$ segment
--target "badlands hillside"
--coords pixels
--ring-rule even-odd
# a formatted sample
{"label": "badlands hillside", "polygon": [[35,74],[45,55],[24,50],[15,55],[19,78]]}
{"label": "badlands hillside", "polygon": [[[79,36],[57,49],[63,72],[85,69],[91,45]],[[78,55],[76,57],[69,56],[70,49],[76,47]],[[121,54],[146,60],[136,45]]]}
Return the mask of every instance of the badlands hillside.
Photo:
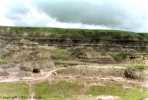
{"label": "badlands hillside", "polygon": [[147,100],[148,98],[148,68],[148,33],[138,33],[116,30],[94,30],[72,29],[46,28],[17,27],[16,27],[0,27],[0,94],[0,99],[13,100]]}

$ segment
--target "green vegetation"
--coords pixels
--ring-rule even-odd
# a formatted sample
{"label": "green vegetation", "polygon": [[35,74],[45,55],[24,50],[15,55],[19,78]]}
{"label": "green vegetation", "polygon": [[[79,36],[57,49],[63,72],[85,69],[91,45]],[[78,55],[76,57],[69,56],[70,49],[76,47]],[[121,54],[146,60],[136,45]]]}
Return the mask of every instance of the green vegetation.
{"label": "green vegetation", "polygon": [[24,83],[0,83],[0,99],[2,100],[6,100],[4,99],[8,100],[12,100],[12,97],[18,96],[21,100],[26,100],[26,99],[29,95],[29,89],[28,85],[27,85]]}
{"label": "green vegetation", "polygon": [[110,40],[110,39],[127,40],[148,40],[148,34],[144,33],[140,33],[138,34],[134,32],[123,31],[117,30],[96,30],[80,29],[68,29],[52,28],[41,28],[37,27],[39,28],[29,27],[0,27],[1,32],[2,31],[6,31],[4,32],[7,33],[10,35],[14,35],[13,34],[9,34],[9,33],[14,33],[19,35],[22,36],[27,33],[28,37],[33,36],[37,37],[38,36],[47,36],[45,37],[49,36],[56,37],[73,38],[88,39],[96,39],[100,40],[105,39]]}
{"label": "green vegetation", "polygon": [[6,60],[0,57],[0,64],[6,64],[8,62]]}
{"label": "green vegetation", "polygon": [[79,95],[81,92],[81,88],[82,90],[83,86],[76,83],[68,82],[64,81],[60,81],[60,82],[52,84],[50,84],[47,82],[41,83],[35,86],[35,89],[36,95],[40,96],[45,100],[50,100],[48,99],[53,100],[64,100],[70,98],[74,95]]}
{"label": "green vegetation", "polygon": [[144,100],[142,99],[148,96],[148,94],[146,90],[141,91],[139,88],[135,88],[123,89],[123,87],[118,85],[108,85],[106,86],[94,86],[90,87],[88,91],[87,90],[87,94],[90,94],[95,96],[102,95],[109,95],[118,96],[122,99],[120,100]]}
{"label": "green vegetation", "polygon": [[74,100],[72,99],[74,96],[87,95],[97,96],[102,95],[109,95],[118,96],[122,99],[120,100],[142,100],[148,96],[148,92],[145,90],[141,90],[141,89],[137,87],[129,88],[124,88],[120,85],[111,84],[104,86],[92,86],[88,88],[87,88],[82,85],[78,83],[73,82],[59,81],[61,82],[49,84],[48,82],[41,83],[36,85],[35,87],[35,91],[37,96],[41,96],[44,100]]}
{"label": "green vegetation", "polygon": [[115,61],[120,62],[126,60],[128,56],[128,53],[122,52],[118,52],[120,53],[114,53],[110,54],[111,56]]}
{"label": "green vegetation", "polygon": [[123,91],[121,86],[111,85],[113,86],[94,86],[90,87],[88,91],[87,90],[87,94],[88,94],[97,95],[95,96],[100,95],[108,95],[121,96],[122,95],[124,91]]}

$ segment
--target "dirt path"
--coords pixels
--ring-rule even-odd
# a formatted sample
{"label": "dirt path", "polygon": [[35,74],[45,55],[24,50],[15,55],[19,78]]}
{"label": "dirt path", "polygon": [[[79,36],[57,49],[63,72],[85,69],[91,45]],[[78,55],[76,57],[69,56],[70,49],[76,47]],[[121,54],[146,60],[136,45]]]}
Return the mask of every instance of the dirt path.
{"label": "dirt path", "polygon": [[45,81],[49,79],[49,80],[52,79],[52,76],[55,75],[58,70],[61,70],[66,68],[59,68],[52,70],[48,72],[44,72],[40,73],[43,75],[39,76],[35,76],[28,78],[21,79],[24,81],[31,81],[32,84],[35,84],[39,82]]}
{"label": "dirt path", "polygon": [[29,82],[29,80],[32,84],[38,81],[43,81],[48,79],[49,77],[49,79],[52,78],[52,75],[57,73],[55,72],[62,69],[66,69],[64,68],[56,68],[58,69],[54,69],[48,72],[42,72],[39,74],[33,74],[33,75],[29,77],[25,77],[21,78],[12,76],[8,77],[0,77],[0,83],[5,83],[5,82],[9,83],[14,82],[18,82],[22,81],[25,82]]}

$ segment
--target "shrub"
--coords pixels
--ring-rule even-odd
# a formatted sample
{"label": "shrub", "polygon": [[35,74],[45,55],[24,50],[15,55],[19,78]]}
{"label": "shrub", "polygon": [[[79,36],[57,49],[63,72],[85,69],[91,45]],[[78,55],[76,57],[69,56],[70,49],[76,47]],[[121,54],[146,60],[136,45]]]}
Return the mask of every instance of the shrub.
{"label": "shrub", "polygon": [[126,69],[125,69],[124,73],[124,77],[128,78],[129,79],[135,79],[142,80],[143,78],[143,72],[142,72],[140,68],[140,70],[136,68],[132,68],[130,67]]}
{"label": "shrub", "polygon": [[0,64],[6,64],[8,62],[0,57]]}
{"label": "shrub", "polygon": [[127,59],[127,58],[129,54],[124,52],[119,52],[121,53],[117,53],[111,54],[111,56],[115,61],[120,62],[126,59]]}
{"label": "shrub", "polygon": [[137,77],[135,73],[135,69],[131,68],[127,68],[124,72],[124,76],[127,78],[132,79],[136,79]]}

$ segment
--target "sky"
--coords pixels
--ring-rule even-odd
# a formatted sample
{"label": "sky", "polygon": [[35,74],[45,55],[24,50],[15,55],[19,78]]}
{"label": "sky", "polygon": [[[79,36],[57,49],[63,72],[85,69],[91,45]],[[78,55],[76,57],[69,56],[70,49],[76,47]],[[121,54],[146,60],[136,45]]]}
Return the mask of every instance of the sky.
{"label": "sky", "polygon": [[23,26],[44,27],[49,27],[68,28],[74,28],[95,29],[119,29],[138,32],[148,32],[148,0],[0,0],[0,25],[5,26]]}

